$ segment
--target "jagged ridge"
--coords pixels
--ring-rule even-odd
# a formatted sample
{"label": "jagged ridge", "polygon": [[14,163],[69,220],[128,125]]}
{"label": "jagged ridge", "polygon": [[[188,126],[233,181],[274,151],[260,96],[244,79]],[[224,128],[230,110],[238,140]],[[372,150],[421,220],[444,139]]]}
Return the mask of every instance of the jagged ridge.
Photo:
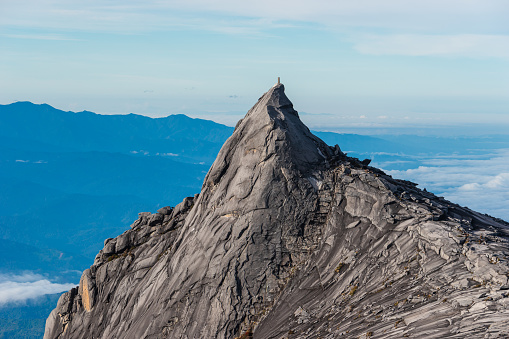
{"label": "jagged ridge", "polygon": [[338,146],[330,147],[309,132],[285,94],[283,85],[276,85],[268,91],[237,125],[233,134],[224,145],[206,177],[200,195],[187,199],[174,209],[166,208],[155,214],[141,214],[130,230],[115,239],[109,239],[89,270],[84,271],[79,288],[63,295],[47,322],[45,338],[201,338],[206,337],[229,338],[250,333],[256,338],[361,336],[386,338],[415,337],[481,337],[506,333],[509,316],[506,309],[508,230],[507,224],[456,205],[416,188],[415,184],[394,179],[380,171],[342,153]]}

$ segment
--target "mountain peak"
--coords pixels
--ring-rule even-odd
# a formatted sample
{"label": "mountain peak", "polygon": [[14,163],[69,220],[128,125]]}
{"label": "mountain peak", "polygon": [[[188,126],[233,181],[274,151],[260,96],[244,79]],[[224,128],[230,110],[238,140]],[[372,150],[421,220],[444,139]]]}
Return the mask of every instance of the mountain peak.
{"label": "mountain peak", "polygon": [[259,103],[263,105],[274,107],[276,109],[282,110],[282,112],[292,114],[298,115],[297,111],[294,110],[292,102],[289,100],[285,93],[285,89],[284,85],[280,83],[275,85],[266,92],[260,99]]}
{"label": "mountain peak", "polygon": [[293,108],[293,104],[285,94],[285,88],[283,84],[276,84],[260,97],[257,103],[249,110],[244,118],[240,120],[237,126],[247,119],[252,119],[252,121],[264,122],[267,114],[271,120],[280,119],[284,119],[284,115],[291,115],[299,117],[298,112]]}
{"label": "mountain peak", "polygon": [[415,184],[393,178],[357,159],[347,157],[312,135],[299,118],[279,83],[266,92],[238,124],[232,136],[226,141],[207,175],[200,194],[186,199],[174,208],[162,208],[156,214],[142,213],[131,229],[114,239],[108,239],[91,267],[84,272],[78,287],[63,295],[46,323],[45,338],[232,338],[236,337],[273,338],[361,337],[394,338],[465,338],[508,337],[509,333],[508,295],[509,249],[508,224],[459,206],[417,188]]}
{"label": "mountain peak", "polygon": [[331,154],[331,149],[320,139],[313,135],[300,119],[298,113],[285,93],[283,84],[276,84],[266,92],[248,112],[245,117],[238,122],[234,132],[221,149],[205,180],[205,184],[217,184],[220,179],[232,165],[236,168],[247,163],[267,165],[267,161],[273,157],[278,160],[272,163],[278,167],[294,167],[304,173],[320,164],[325,164],[327,159]]}

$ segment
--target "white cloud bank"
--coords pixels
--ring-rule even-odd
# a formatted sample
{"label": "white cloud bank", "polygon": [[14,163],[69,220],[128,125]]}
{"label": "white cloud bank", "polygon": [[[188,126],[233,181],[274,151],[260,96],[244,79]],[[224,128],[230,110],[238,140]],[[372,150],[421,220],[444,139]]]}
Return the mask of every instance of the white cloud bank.
{"label": "white cloud bank", "polygon": [[413,181],[419,183],[419,186],[460,205],[467,206],[471,209],[509,221],[509,150],[500,150],[498,154],[490,159],[477,160],[473,159],[450,159],[440,158],[427,160],[425,166],[421,166],[415,169],[386,171],[394,177]]}
{"label": "white cloud bank", "polygon": [[481,57],[500,57],[509,58],[509,35],[487,35],[471,34],[449,35],[429,35],[401,34],[399,35],[374,35],[361,37],[355,42],[354,47],[357,51],[364,54],[381,55],[427,56],[458,56]]}
{"label": "white cloud bank", "polygon": [[39,297],[43,295],[64,292],[76,286],[76,284],[69,283],[61,284],[51,282],[39,274],[25,273],[20,275],[2,274],[0,272],[0,306],[14,302],[23,302],[27,300]]}

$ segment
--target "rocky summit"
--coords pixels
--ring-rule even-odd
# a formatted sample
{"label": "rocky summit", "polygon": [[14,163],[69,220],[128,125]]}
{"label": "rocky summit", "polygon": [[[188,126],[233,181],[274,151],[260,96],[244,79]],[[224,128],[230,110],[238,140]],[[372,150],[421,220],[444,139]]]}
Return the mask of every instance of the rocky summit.
{"label": "rocky summit", "polygon": [[130,229],[114,239],[107,239],[92,266],[83,273],[79,286],[63,294],[47,320],[44,338],[329,338],[509,338],[509,224],[458,205],[417,188],[415,183],[396,179],[369,165],[369,160],[360,161],[343,153],[338,145],[331,147],[312,134],[299,118],[280,83],[266,92],[237,125],[233,134],[225,143],[208,173],[199,194],[186,198],[178,206],[161,208],[156,214],[141,213]]}

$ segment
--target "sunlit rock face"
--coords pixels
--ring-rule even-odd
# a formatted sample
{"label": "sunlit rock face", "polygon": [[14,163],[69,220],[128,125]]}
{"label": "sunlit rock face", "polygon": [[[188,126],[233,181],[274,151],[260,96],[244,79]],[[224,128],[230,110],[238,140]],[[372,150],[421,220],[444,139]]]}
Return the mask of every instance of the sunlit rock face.
{"label": "sunlit rock face", "polygon": [[509,336],[508,234],[509,224],[459,206],[419,189],[411,182],[394,179],[381,171],[341,152],[339,146],[331,147],[310,133],[284,92],[284,85],[278,84],[265,93],[241,121],[223,147],[206,177],[200,194],[186,199],[174,208],[166,207],[154,214],[142,213],[131,229],[114,239],[108,239],[91,267],[84,272],[79,287],[64,294],[47,320],[45,338],[233,338],[237,337],[272,338],[369,338],[477,338]]}

